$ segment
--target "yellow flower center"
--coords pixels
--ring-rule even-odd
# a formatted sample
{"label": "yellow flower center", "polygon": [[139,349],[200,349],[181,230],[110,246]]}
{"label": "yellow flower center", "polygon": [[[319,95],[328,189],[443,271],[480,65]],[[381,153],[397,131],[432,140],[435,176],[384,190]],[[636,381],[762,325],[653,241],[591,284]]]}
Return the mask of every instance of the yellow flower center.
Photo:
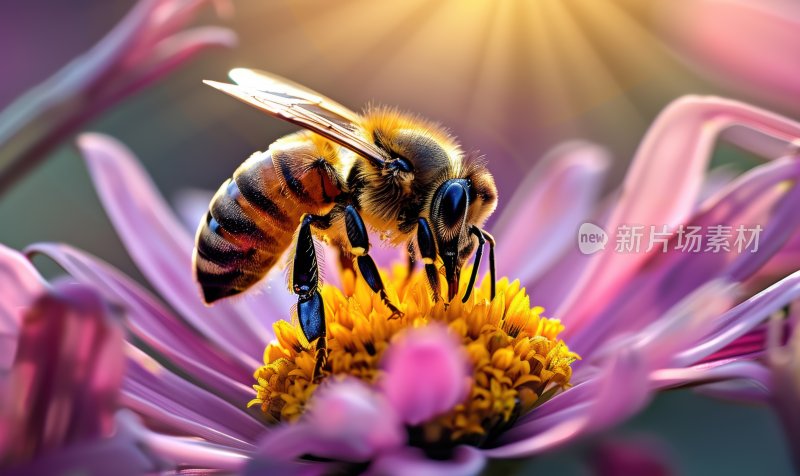
{"label": "yellow flower center", "polygon": [[[322,291],[326,314],[329,355],[320,375],[313,379],[317,350],[308,344],[298,326],[280,320],[273,325],[277,340],[267,346],[264,353],[264,365],[255,371],[257,396],[247,406],[258,405],[264,413],[278,421],[294,421],[301,415],[318,385],[331,376],[352,376],[374,385],[381,377],[381,359],[393,340],[407,329],[423,327],[433,323],[443,323],[462,343],[472,367],[472,385],[468,397],[449,411],[425,423],[414,431],[413,439],[421,439],[426,443],[469,443],[477,445],[508,427],[515,419],[569,386],[572,362],[580,358],[557,336],[564,329],[560,321],[542,316],[543,307],[531,307],[530,300],[518,280],[510,282],[505,277],[497,283],[496,297],[491,301],[488,278],[476,289],[465,304],[458,298],[449,304],[432,301],[428,286],[422,274],[415,274],[408,280],[403,266],[395,266],[391,273],[381,272],[390,300],[404,312],[403,317],[390,319],[392,313],[362,280],[355,280],[352,272],[344,272],[343,291],[325,284]],[[461,281],[463,289],[468,280],[470,269],[465,269]]]}

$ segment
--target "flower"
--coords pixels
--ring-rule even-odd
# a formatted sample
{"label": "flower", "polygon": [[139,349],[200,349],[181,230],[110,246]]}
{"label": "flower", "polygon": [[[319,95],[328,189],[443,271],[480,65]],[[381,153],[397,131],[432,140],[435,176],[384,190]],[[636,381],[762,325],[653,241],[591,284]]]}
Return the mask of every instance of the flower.
{"label": "flower", "polygon": [[[235,33],[225,28],[208,26],[183,29],[198,10],[210,0],[141,0],[107,35],[90,50],[69,63],[54,75],[20,97],[0,113],[0,193],[6,190],[22,175],[33,168],[53,148],[98,114],[126,97],[151,84],[210,47],[231,47],[236,41]],[[216,4],[222,13],[230,9],[224,1],[217,0]]]}
{"label": "flower", "polygon": [[137,448],[128,427],[118,424],[114,418],[124,362],[123,350],[124,339],[119,325],[112,321],[100,296],[88,286],[64,283],[49,288],[20,254],[0,246],[0,319],[3,342],[0,358],[0,467],[7,475],[68,474],[103,474],[123,468],[124,474],[140,474],[154,467],[150,457]]}
{"label": "flower", "polygon": [[[309,380],[310,355],[296,329],[279,321],[295,301],[272,272],[258,293],[204,308],[190,273],[192,237],[167,206],[129,151],[111,138],[91,133],[78,139],[100,197],[125,246],[149,282],[180,317],[137,284],[98,259],[63,244],[32,245],[27,252],[49,255],[78,281],[95,286],[104,297],[126,311],[130,341],[144,350],[127,347],[128,370],[122,385],[122,403],[142,416],[152,429],[143,445],[172,467],[240,471],[253,474],[266,469],[285,474],[318,474],[342,468],[376,474],[397,473],[476,474],[489,458],[516,458],[540,453],[623,420],[644,406],[654,391],[671,387],[745,380],[759,384],[766,380],[759,337],[767,317],[799,296],[798,273],[780,280],[766,265],[773,259],[787,259],[786,248],[800,221],[795,209],[799,193],[800,164],[790,146],[800,135],[800,124],[742,103],[722,99],[689,97],[676,101],[661,114],[644,139],[620,192],[599,206],[599,185],[607,165],[606,153],[599,146],[577,142],[558,148],[535,171],[506,206],[493,231],[499,243],[497,261],[502,273],[519,278],[521,283],[502,281],[503,292],[489,303],[484,287],[467,304],[434,305],[416,282],[400,283],[401,272],[385,273],[392,294],[408,317],[388,322],[381,302],[347,276],[328,270],[331,286],[325,288],[333,350],[327,365],[347,375],[328,375],[319,383]],[[643,222],[669,226],[667,252],[658,247],[642,253],[618,253],[610,246],[589,257],[578,253],[574,232],[588,218],[608,230],[611,244],[619,240],[618,226]],[[764,228],[758,252],[708,251],[690,255],[675,248],[679,226],[733,225],[742,223]],[[713,190],[701,190],[714,141],[721,137],[772,160]],[[543,319],[541,309],[530,304],[541,304],[561,322]],[[481,407],[478,396],[489,394],[492,410]],[[751,290],[755,281],[774,281],[767,289]],[[498,337],[487,341],[475,325]]]}
{"label": "flower", "polygon": [[[490,301],[490,285],[487,279],[465,303],[432,303],[424,276],[416,275],[409,278],[398,268],[390,279],[384,279],[405,315],[392,319],[392,312],[360,281],[355,282],[351,271],[346,274],[346,294],[329,285],[323,287],[323,298],[332,312],[327,314],[330,331],[328,359],[319,376],[315,376],[316,350],[310,347],[297,327],[285,321],[277,321],[273,327],[277,340],[264,350],[264,364],[255,373],[257,396],[250,402],[276,421],[292,421],[300,417],[318,385],[335,376],[349,375],[371,384],[378,384],[401,421],[420,428],[420,439],[428,444],[484,440],[558,391],[568,386],[572,362],[578,358],[557,336],[563,329],[559,322],[541,316],[542,308],[531,308],[529,299],[516,281],[501,280],[497,286],[499,297]],[[464,271],[461,295],[465,292],[469,269]]]}

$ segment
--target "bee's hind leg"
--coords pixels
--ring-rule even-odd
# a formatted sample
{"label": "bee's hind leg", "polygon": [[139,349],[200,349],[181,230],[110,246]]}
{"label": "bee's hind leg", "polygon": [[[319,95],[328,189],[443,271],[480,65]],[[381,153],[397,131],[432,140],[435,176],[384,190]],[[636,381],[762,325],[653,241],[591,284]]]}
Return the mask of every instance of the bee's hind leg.
{"label": "bee's hind leg", "polygon": [[304,215],[298,234],[292,272],[292,290],[298,296],[297,313],[301,329],[309,343],[316,341],[316,363],[313,378],[318,378],[327,360],[326,327],[323,301],[319,291],[319,271],[315,248],[311,231],[311,226],[318,217],[311,215]]}
{"label": "bee's hind leg", "polygon": [[351,253],[355,256],[356,267],[361,275],[373,291],[379,294],[385,304],[392,312],[391,318],[401,317],[404,314],[389,300],[377,267],[372,257],[368,255],[369,249],[369,239],[366,227],[360,215],[353,205],[348,205],[345,209],[345,225]]}

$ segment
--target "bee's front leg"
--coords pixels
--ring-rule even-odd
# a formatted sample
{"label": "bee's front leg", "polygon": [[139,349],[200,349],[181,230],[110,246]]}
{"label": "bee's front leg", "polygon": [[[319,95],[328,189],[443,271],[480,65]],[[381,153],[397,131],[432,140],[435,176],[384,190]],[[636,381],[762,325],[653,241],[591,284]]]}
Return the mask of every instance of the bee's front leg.
{"label": "bee's front leg", "polygon": [[[475,236],[478,240],[478,245],[475,251],[475,255],[472,272],[466,290],[465,294],[462,300],[465,303],[468,299],[473,289],[480,266],[484,247],[486,240],[483,234],[477,226],[471,226],[469,232],[470,234]],[[494,296],[494,292],[492,292],[492,299]],[[495,279],[493,275],[491,279]]]}
{"label": "bee's front leg", "polygon": [[462,302],[466,302],[473,288],[481,261],[484,244],[488,242],[490,248],[489,255],[490,278],[491,282],[490,298],[494,299],[496,292],[495,246],[495,240],[493,236],[487,232],[473,225],[468,232],[478,238],[478,244],[474,261],[473,268],[466,292]]}
{"label": "bee's front leg", "polygon": [[440,284],[438,271],[435,263],[437,255],[437,250],[435,240],[431,229],[428,222],[425,218],[419,218],[417,226],[417,244],[423,261],[426,274],[433,296],[433,300],[438,302],[441,298]]}
{"label": "bee's front leg", "polygon": [[374,292],[378,293],[386,305],[392,312],[392,318],[400,317],[404,314],[393,304],[389,300],[377,267],[372,257],[368,255],[369,249],[369,239],[366,227],[360,215],[353,205],[348,205],[345,209],[345,225],[351,253],[355,256],[356,267],[363,278]]}
{"label": "bee's front leg", "polygon": [[297,313],[301,329],[310,344],[316,341],[317,360],[312,378],[319,377],[327,359],[326,328],[323,300],[319,292],[319,271],[315,248],[311,231],[311,226],[318,217],[311,215],[304,215],[298,234],[292,272],[292,290],[298,296]]}

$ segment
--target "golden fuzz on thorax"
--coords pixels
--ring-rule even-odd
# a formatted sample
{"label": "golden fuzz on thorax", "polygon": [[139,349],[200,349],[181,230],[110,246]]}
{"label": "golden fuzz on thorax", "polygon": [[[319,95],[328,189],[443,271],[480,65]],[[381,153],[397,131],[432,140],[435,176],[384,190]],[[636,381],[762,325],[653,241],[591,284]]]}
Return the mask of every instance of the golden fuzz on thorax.
{"label": "golden fuzz on thorax", "polygon": [[278,421],[294,421],[302,414],[316,387],[327,377],[349,375],[374,384],[381,376],[381,359],[394,338],[409,328],[426,326],[434,321],[446,324],[451,332],[460,337],[472,365],[472,386],[468,398],[450,411],[423,425],[420,437],[429,442],[466,442],[478,444],[559,391],[569,386],[572,362],[579,358],[557,337],[564,328],[559,321],[542,316],[543,308],[530,306],[529,298],[518,281],[510,282],[505,278],[497,283],[497,297],[489,303],[489,282],[487,279],[465,304],[455,299],[449,306],[431,301],[426,283],[421,275],[415,275],[406,286],[404,268],[396,266],[390,276],[383,275],[389,297],[405,314],[401,318],[389,319],[391,312],[361,280],[355,280],[350,272],[344,274],[344,292],[332,286],[324,286],[322,292],[326,308],[329,356],[320,379],[312,381],[315,364],[315,349],[309,346],[298,326],[279,320],[274,326],[276,341],[267,346],[264,353],[264,365],[254,372],[256,396],[248,406],[259,406],[266,415]]}
{"label": "golden fuzz on thorax", "polygon": [[419,116],[402,112],[398,108],[383,106],[371,106],[364,112],[362,125],[365,135],[371,140],[377,131],[381,139],[388,148],[393,149],[397,147],[394,135],[397,131],[411,130],[429,137],[440,145],[450,154],[456,156],[463,156],[463,151],[456,140],[443,125]]}

